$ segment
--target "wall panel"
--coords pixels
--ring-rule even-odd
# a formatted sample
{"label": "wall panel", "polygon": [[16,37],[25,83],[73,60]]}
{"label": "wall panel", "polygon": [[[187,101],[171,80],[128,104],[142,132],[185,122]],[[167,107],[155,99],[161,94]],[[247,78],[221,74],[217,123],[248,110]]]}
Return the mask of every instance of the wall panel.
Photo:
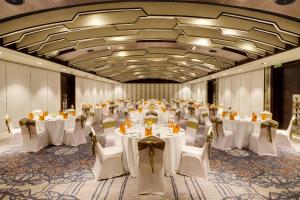
{"label": "wall panel", "polygon": [[19,125],[18,121],[23,118],[26,117],[31,110],[30,109],[30,68],[15,64],[11,63],[10,63],[8,67],[6,64],[7,80],[7,113],[11,115],[13,120],[14,125]]}
{"label": "wall panel", "polygon": [[31,68],[31,74],[30,78],[31,82],[30,84],[31,90],[30,88],[31,94],[31,110],[47,110],[47,99],[48,101],[47,94],[47,83],[48,85],[47,78],[47,72],[46,70]]}
{"label": "wall panel", "polygon": [[60,73],[56,72],[48,71],[47,74],[47,96],[47,110],[50,112],[57,112],[59,109],[60,111]]}
{"label": "wall panel", "polygon": [[[5,73],[6,75],[5,68],[5,62],[0,61],[0,116],[3,117],[5,116],[6,112],[6,78]],[[0,131],[5,129],[6,127],[3,119],[1,117],[0,122]]]}

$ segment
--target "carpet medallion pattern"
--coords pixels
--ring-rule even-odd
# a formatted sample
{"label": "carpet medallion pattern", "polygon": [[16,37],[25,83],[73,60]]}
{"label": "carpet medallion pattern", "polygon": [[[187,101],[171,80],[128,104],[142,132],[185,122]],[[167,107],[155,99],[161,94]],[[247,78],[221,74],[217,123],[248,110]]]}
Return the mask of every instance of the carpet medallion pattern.
{"label": "carpet medallion pattern", "polygon": [[126,175],[107,180],[97,181],[95,180],[91,170],[94,163],[94,157],[91,152],[90,143],[76,147],[60,146],[61,147],[51,146],[37,153],[20,153],[20,148],[17,146],[11,147],[3,151],[0,156],[0,199],[65,199],[69,200],[78,199],[154,199],[267,199],[300,199],[300,154],[296,152],[291,152],[279,149],[280,154],[278,157],[264,156],[259,156],[246,149],[240,150],[235,149],[227,152],[216,149],[212,149],[212,157],[210,162],[211,168],[211,172],[208,180],[187,177],[180,175],[165,178],[165,193],[163,196],[157,195],[136,195],[136,179]]}

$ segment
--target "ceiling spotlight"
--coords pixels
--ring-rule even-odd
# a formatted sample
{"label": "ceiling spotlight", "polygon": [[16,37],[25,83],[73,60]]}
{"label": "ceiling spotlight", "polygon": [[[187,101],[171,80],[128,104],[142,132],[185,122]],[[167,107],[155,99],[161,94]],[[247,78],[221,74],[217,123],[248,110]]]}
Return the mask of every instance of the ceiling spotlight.
{"label": "ceiling spotlight", "polygon": [[109,46],[106,48],[109,50],[112,48]]}
{"label": "ceiling spotlight", "polygon": [[274,2],[278,5],[286,5],[291,4],[295,2],[295,0],[274,0]]}
{"label": "ceiling spotlight", "polygon": [[196,48],[194,45],[192,48],[193,52]]}
{"label": "ceiling spotlight", "polygon": [[20,5],[24,4],[24,1],[26,0],[4,0],[8,3],[14,5]]}
{"label": "ceiling spotlight", "polygon": [[267,65],[267,63],[265,62],[260,63],[263,65]]}

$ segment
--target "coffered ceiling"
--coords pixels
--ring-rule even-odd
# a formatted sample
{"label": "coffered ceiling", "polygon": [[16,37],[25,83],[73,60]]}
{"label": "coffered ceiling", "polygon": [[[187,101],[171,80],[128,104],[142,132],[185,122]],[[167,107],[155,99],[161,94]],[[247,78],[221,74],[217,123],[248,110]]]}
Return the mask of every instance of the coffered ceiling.
{"label": "coffered ceiling", "polygon": [[[0,25],[0,36],[3,46],[48,59],[63,63],[71,67],[114,80],[124,82],[137,79],[152,78],[168,79],[180,82],[186,82],[213,73],[236,66],[242,63],[268,56],[298,46],[300,30],[300,23],[295,20],[281,16],[246,9],[203,3],[165,2],[120,2],[116,3],[106,3],[76,6],[36,13],[3,21]],[[53,1],[56,6],[67,1]],[[67,2],[80,2],[75,0]]]}

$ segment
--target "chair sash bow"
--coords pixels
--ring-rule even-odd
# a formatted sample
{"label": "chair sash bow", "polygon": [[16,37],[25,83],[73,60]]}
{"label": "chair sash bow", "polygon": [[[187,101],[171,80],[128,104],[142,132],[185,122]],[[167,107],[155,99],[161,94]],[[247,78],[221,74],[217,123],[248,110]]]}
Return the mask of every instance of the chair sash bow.
{"label": "chair sash bow", "polygon": [[198,127],[198,123],[193,121],[188,121],[187,123],[187,127],[194,129],[197,129]]}
{"label": "chair sash bow", "polygon": [[218,127],[223,124],[222,120],[220,118],[213,116],[211,119],[211,121],[214,125],[215,123],[215,129],[217,137],[218,139],[219,136]]}
{"label": "chair sash bow", "polygon": [[206,142],[208,143],[208,157],[211,158],[211,145],[213,138],[214,137],[210,134],[208,134],[206,138]]}
{"label": "chair sash bow", "polygon": [[26,129],[27,127],[29,133],[30,139],[32,138],[32,134],[33,134],[31,131],[30,126],[31,126],[35,127],[36,125],[35,121],[27,118],[23,118],[25,119],[21,119],[19,122],[20,126],[26,126]]}
{"label": "chair sash bow", "polygon": [[269,141],[272,143],[273,142],[272,139],[271,128],[273,128],[277,129],[279,125],[279,123],[277,121],[273,120],[268,120],[261,123],[261,128],[267,128],[268,132]]}
{"label": "chair sash bow", "polygon": [[11,120],[10,118],[5,118],[5,123],[9,133],[11,133],[10,127],[9,126],[9,122],[10,124]]}
{"label": "chair sash bow", "polygon": [[138,143],[138,149],[139,151],[143,150],[147,148],[149,148],[149,155],[148,153],[149,158],[150,166],[151,164],[152,173],[154,173],[154,163],[155,153],[154,148],[162,150],[164,150],[165,146],[165,142],[159,138],[158,138],[154,136],[150,136],[140,140]]}
{"label": "chair sash bow", "polygon": [[110,121],[106,122],[103,122],[102,125],[104,129],[109,128],[115,127],[116,125],[116,121]]}
{"label": "chair sash bow", "polygon": [[95,150],[97,142],[96,134],[95,136],[91,131],[89,135],[90,136],[92,144],[92,152],[94,156],[95,154]]}

